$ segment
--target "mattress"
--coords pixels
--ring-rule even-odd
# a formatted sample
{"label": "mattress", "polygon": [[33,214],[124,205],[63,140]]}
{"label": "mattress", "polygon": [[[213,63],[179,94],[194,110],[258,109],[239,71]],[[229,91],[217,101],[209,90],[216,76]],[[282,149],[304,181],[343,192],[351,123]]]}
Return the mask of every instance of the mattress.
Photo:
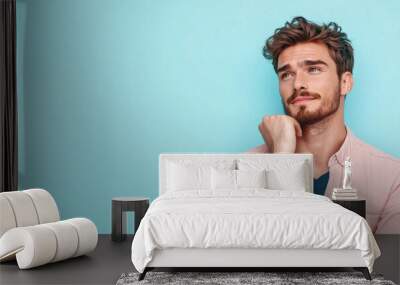
{"label": "mattress", "polygon": [[228,189],[215,190],[189,190],[183,191],[167,192],[154,200],[142,221],[135,235],[132,245],[132,261],[137,271],[142,272],[152,259],[156,250],[177,248],[182,249],[241,249],[308,249],[359,250],[367,268],[372,272],[374,260],[381,254],[366,220],[360,216],[334,203],[327,197],[300,191],[257,189],[242,189],[238,192]]}

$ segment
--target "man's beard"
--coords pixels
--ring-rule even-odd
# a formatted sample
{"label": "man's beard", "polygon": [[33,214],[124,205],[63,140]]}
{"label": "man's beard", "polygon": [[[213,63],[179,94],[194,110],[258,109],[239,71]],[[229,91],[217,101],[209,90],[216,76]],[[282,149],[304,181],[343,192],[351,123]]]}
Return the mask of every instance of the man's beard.
{"label": "man's beard", "polygon": [[322,100],[320,95],[317,93],[312,93],[304,91],[297,95],[295,93],[288,98],[286,104],[282,101],[285,111],[285,113],[290,116],[297,120],[302,127],[305,126],[314,124],[322,121],[328,117],[333,114],[339,109],[340,103],[340,85],[339,85],[333,97],[325,99],[317,110],[313,111],[308,111],[306,105],[301,105],[297,113],[291,112],[288,106],[296,97],[301,96],[311,96],[317,99]]}

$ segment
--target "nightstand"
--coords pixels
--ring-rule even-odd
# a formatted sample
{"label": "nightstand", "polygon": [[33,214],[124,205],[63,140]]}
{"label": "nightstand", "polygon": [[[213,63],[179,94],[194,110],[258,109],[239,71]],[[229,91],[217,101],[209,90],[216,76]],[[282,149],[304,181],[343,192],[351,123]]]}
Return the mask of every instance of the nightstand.
{"label": "nightstand", "polygon": [[126,239],[126,212],[131,211],[135,212],[135,227],[134,231],[136,231],[149,206],[149,199],[142,197],[117,197],[112,199],[112,241],[122,241]]}
{"label": "nightstand", "polygon": [[358,199],[354,200],[332,200],[333,202],[338,204],[345,208],[354,212],[358,214],[364,218],[366,218],[366,200]]}

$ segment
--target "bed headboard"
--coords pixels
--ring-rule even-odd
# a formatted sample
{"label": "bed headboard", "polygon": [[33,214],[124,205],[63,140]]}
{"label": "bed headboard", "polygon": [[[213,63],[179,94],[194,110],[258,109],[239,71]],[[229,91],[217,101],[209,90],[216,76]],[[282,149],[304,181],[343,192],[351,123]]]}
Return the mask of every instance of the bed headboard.
{"label": "bed headboard", "polygon": [[169,161],[179,161],[181,162],[187,160],[194,161],[198,160],[200,162],[206,160],[210,162],[215,161],[215,162],[223,160],[226,161],[232,161],[232,164],[239,159],[254,160],[256,161],[263,160],[274,162],[281,160],[285,160],[304,161],[308,166],[309,171],[305,174],[307,183],[307,187],[306,191],[313,193],[313,158],[312,154],[264,154],[242,153],[235,154],[197,153],[164,153],[159,155],[159,196],[167,191],[167,166]]}

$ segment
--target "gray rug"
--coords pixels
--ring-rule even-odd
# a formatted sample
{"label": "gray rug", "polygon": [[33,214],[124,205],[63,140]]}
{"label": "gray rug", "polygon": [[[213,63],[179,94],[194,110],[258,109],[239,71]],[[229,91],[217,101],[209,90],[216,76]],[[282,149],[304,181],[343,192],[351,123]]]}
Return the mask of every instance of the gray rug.
{"label": "gray rug", "polygon": [[220,284],[226,285],[237,284],[280,284],[284,285],[299,284],[329,284],[327,285],[364,284],[395,285],[394,282],[383,279],[382,275],[370,275],[373,279],[371,282],[365,279],[361,272],[157,272],[151,271],[146,274],[145,280],[138,281],[139,273],[123,273],[115,285],[152,284],[162,285],[165,284],[179,285],[188,284],[211,284],[215,285]]}

